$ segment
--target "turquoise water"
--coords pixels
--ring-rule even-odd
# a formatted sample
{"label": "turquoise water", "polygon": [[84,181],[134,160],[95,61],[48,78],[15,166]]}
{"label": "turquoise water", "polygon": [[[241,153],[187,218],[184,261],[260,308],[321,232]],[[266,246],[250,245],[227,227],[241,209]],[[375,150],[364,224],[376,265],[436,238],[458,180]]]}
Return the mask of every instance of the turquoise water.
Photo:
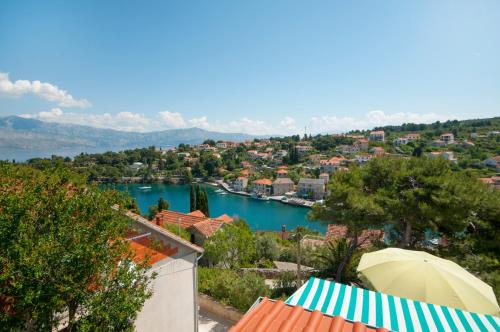
{"label": "turquoise water", "polygon": [[[231,194],[223,195],[216,193],[214,188],[207,186],[210,214],[212,217],[226,214],[233,217],[236,216],[246,220],[253,230],[271,230],[280,231],[282,225],[286,225],[286,230],[291,230],[298,226],[306,226],[311,229],[325,233],[326,229],[326,224],[316,221],[309,221],[306,216],[309,210],[308,208],[290,206],[279,202],[257,200],[247,197]],[[156,205],[160,196],[168,201],[170,205],[170,210],[178,211],[185,213],[189,212],[189,185],[146,184],[152,188],[149,190],[142,190],[138,188],[143,184],[116,184],[116,189],[128,191],[136,200],[142,213],[145,213],[150,205]]]}

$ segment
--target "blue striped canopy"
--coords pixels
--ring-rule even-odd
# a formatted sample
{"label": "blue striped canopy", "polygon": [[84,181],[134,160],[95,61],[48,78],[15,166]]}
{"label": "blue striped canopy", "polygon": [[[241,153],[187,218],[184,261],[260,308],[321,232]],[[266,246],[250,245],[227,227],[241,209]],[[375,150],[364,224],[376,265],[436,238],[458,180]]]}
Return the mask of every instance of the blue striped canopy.
{"label": "blue striped canopy", "polygon": [[325,314],[333,316],[340,316],[350,321],[363,323],[374,328],[382,327],[392,331],[500,331],[500,319],[493,316],[468,312],[453,308],[416,301],[384,294],[312,277],[285,302],[291,305],[298,305],[310,310],[318,310]]}

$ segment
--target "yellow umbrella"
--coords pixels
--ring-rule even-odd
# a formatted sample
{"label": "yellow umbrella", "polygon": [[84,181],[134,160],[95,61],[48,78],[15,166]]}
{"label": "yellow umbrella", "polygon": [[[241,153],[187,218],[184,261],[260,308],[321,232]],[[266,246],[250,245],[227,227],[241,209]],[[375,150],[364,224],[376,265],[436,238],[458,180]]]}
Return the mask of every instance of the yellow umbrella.
{"label": "yellow umbrella", "polygon": [[492,288],[457,264],[451,261],[437,257],[425,252],[400,249],[396,248],[389,248],[384,250],[363,254],[357,269],[363,279],[373,286],[375,290],[384,293],[434,304],[463,309],[471,312],[491,314],[496,315],[500,313],[499,307]]}

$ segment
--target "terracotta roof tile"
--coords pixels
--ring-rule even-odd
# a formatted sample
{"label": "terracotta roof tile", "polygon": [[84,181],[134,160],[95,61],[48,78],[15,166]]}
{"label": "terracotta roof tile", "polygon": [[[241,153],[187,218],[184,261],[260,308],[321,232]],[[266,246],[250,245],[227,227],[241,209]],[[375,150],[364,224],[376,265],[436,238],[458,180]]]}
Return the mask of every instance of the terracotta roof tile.
{"label": "terracotta roof tile", "polygon": [[[358,237],[358,243],[363,243],[359,246],[362,248],[366,248],[370,246],[374,240],[378,240],[382,241],[384,237],[384,230],[363,230]],[[339,225],[329,224],[327,226],[327,230],[325,238],[326,241],[337,240],[347,237],[347,231],[348,231],[347,227],[343,225]]]}
{"label": "terracotta roof tile", "polygon": [[187,214],[187,215],[199,217],[206,218],[205,214],[199,210],[194,210],[196,211],[193,211]]}
{"label": "terracotta roof tile", "polygon": [[205,216],[201,217],[201,216],[185,214],[179,212],[167,210],[164,210],[156,214],[155,219],[155,223],[160,226],[162,226],[166,223],[177,225],[180,223],[182,228],[188,228],[196,223],[203,221],[207,219]]}
{"label": "terracotta roof tile", "polygon": [[195,224],[191,227],[196,230],[207,238],[212,236],[224,223],[225,222],[210,219],[206,219],[206,220]]}
{"label": "terracotta roof tile", "polygon": [[216,218],[214,218],[215,220],[224,222],[229,223],[234,221],[235,220],[226,214],[224,214]]}
{"label": "terracotta roof tile", "polygon": [[253,182],[254,184],[265,185],[272,185],[272,180],[268,179],[258,179]]}
{"label": "terracotta roof tile", "polygon": [[131,231],[128,235],[129,238],[131,238],[129,242],[130,247],[134,254],[133,262],[140,263],[147,259],[147,264],[151,265],[155,263],[164,259],[169,256],[174,255],[178,252],[178,247],[172,247],[168,244],[166,244],[161,241],[156,241],[152,239],[150,235],[143,234],[139,234]]}
{"label": "terracotta roof tile", "polygon": [[263,297],[261,302],[254,308],[247,312],[239,322],[228,331],[233,332],[247,332],[254,331],[258,332],[265,331],[305,331],[312,332],[316,331],[320,332],[325,331],[334,332],[363,331],[388,331],[384,329],[377,329],[369,327],[359,322],[355,323],[350,322],[340,317],[335,317],[326,315],[317,310],[311,311],[305,309],[299,306],[286,305],[283,301],[273,301]]}

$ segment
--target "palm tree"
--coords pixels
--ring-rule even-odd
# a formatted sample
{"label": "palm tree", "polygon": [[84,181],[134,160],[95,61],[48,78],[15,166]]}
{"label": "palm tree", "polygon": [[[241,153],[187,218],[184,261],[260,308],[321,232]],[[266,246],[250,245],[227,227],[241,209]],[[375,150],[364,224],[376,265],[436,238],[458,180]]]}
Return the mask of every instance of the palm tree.
{"label": "palm tree", "polygon": [[301,249],[301,242],[307,232],[307,228],[298,225],[292,233],[292,238],[295,242],[296,240],[297,248],[297,262],[296,260],[297,268],[297,288],[298,288],[302,285],[301,280],[301,254],[302,256]]}
{"label": "palm tree", "polygon": [[[347,262],[344,261],[349,252],[350,243],[346,238],[342,238],[335,241],[330,241],[315,255],[323,267],[320,271],[321,277],[330,278],[334,277],[337,282],[349,283],[358,280],[356,271],[356,267],[360,258],[360,253],[356,250]],[[345,265],[339,276],[339,268],[343,263]]]}

